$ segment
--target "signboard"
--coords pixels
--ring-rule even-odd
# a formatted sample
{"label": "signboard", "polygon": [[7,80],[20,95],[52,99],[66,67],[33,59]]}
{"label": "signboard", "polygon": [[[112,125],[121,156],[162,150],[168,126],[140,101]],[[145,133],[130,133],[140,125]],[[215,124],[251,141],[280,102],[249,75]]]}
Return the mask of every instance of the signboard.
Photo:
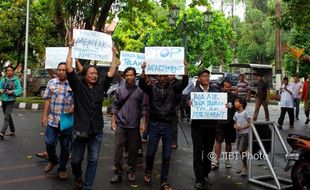
{"label": "signboard", "polygon": [[227,93],[217,93],[207,92],[209,93],[203,92],[191,92],[191,103],[192,101],[191,110],[191,119],[202,120],[226,120],[227,118],[227,109],[225,105],[227,104]]}
{"label": "signboard", "polygon": [[154,75],[158,74],[163,75],[184,75],[184,48],[182,47],[145,47],[145,60],[147,65],[146,68],[146,74]]}
{"label": "signboard", "polygon": [[74,44],[73,51],[73,55],[72,57],[76,58],[103,61],[112,62],[112,40],[111,36],[103,33],[89,30],[84,30],[74,29],[73,33],[73,37],[75,41]]}
{"label": "signboard", "polygon": [[137,73],[142,73],[142,71],[141,64],[145,61],[145,57],[144,53],[138,53],[125,51],[121,51],[120,54],[121,65],[119,67],[119,71],[124,71],[127,67],[131,67],[135,68]]}
{"label": "signboard", "polygon": [[[45,60],[45,69],[56,69],[59,63],[62,62],[66,62],[67,57],[68,53],[68,47],[46,47],[45,52],[46,59]],[[74,65],[74,62],[73,63]]]}

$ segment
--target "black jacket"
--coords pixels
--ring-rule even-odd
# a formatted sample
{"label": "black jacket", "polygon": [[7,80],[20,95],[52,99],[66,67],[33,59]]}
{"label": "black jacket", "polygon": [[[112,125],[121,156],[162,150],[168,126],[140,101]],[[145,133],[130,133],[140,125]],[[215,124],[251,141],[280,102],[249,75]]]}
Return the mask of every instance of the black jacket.
{"label": "black jacket", "polygon": [[157,84],[153,85],[148,85],[146,84],[144,79],[142,77],[139,81],[139,87],[149,96],[150,104],[150,121],[155,122],[171,122],[174,117],[176,117],[176,112],[175,110],[178,103],[176,98],[174,97],[179,96],[181,96],[183,89],[187,86],[188,82],[188,76],[183,76],[181,82],[179,82],[171,84],[169,83],[165,86],[161,86]]}

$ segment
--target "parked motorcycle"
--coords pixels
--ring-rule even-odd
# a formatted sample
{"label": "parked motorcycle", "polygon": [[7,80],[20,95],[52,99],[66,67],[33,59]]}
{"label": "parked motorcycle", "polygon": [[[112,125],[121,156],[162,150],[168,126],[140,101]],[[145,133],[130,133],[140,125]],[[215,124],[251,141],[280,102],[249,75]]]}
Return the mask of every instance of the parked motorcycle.
{"label": "parked motorcycle", "polygon": [[[286,167],[285,169],[287,172],[290,168],[291,170],[291,177],[294,188],[294,189],[299,190],[310,190],[310,137],[294,134],[289,134],[287,138],[288,145],[289,144],[292,148],[292,152],[288,155],[286,157],[288,162]],[[291,164],[294,163],[293,165]]]}

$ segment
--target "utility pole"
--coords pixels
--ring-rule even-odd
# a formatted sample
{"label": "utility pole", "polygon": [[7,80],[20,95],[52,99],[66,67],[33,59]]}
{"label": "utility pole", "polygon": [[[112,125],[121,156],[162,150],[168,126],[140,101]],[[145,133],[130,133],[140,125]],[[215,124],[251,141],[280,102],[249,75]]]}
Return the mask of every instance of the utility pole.
{"label": "utility pole", "polygon": [[27,73],[28,57],[28,49],[29,33],[29,14],[30,4],[30,0],[27,0],[27,4],[26,19],[26,31],[25,48],[25,52],[24,69],[24,74],[23,89],[24,93],[23,91],[23,99],[25,99],[27,95]]}
{"label": "utility pole", "polygon": [[[275,59],[275,65],[276,83],[276,90],[279,90],[281,87],[281,76],[282,72],[281,65],[281,53],[282,49],[281,44],[281,29],[276,24],[276,42]],[[279,22],[281,18],[280,13],[280,0],[276,0],[276,21]]]}

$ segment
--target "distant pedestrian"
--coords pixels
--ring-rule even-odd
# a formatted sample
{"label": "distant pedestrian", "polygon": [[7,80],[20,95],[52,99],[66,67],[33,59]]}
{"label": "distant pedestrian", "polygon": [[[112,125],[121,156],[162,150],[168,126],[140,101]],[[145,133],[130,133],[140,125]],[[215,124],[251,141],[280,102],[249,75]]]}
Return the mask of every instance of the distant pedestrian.
{"label": "distant pedestrian", "polygon": [[14,69],[12,66],[8,66],[5,71],[6,71],[6,76],[1,79],[0,82],[0,90],[2,105],[2,107],[4,115],[4,121],[3,126],[1,130],[0,136],[0,140],[3,140],[7,129],[9,126],[11,132],[7,134],[10,136],[14,136],[15,134],[15,128],[11,114],[13,109],[16,98],[18,96],[22,93],[22,86],[21,88],[20,80],[15,76],[14,75]]}
{"label": "distant pedestrian", "polygon": [[[193,144],[193,164],[195,176],[195,182],[194,189],[199,190],[205,189],[206,185],[207,185],[208,181],[209,174],[211,170],[211,161],[208,156],[212,151],[214,146],[216,130],[217,120],[197,120],[193,119],[191,123],[191,133]],[[215,86],[210,86],[210,73],[208,69],[203,69],[198,72],[198,81],[197,85],[193,88],[191,92],[203,92],[207,93],[212,92],[218,92],[218,88]]]}
{"label": "distant pedestrian", "polygon": [[233,118],[235,122],[234,127],[236,129],[237,135],[237,150],[239,151],[241,159],[242,159],[242,166],[241,170],[237,171],[240,172],[242,177],[243,176],[247,176],[248,172],[247,160],[248,158],[246,154],[247,149],[248,149],[250,126],[250,117],[245,108],[243,104],[245,103],[243,99],[239,97],[238,97],[235,102],[235,107],[237,111],[235,113],[234,118]]}
{"label": "distant pedestrian", "polygon": [[300,100],[301,102],[301,92],[303,87],[301,83],[299,81],[298,75],[295,75],[293,78],[293,84],[292,82],[293,90],[294,102],[294,106],[296,110],[295,115],[296,120],[299,120]]}
{"label": "distant pedestrian", "polygon": [[308,74],[308,77],[306,81],[305,81],[303,86],[301,99],[304,103],[304,108],[306,117],[306,121],[305,124],[308,124],[310,120],[309,119],[310,103],[310,95],[309,91],[310,93],[309,87],[310,89],[309,81],[310,83],[310,74]]}
{"label": "distant pedestrian", "polygon": [[249,82],[244,79],[244,74],[242,73],[240,74],[239,75],[239,80],[237,84],[237,96],[240,97],[241,97],[248,102],[250,102],[251,94],[251,90]]}
{"label": "distant pedestrian", "polygon": [[[179,89],[184,85],[170,85],[169,81],[168,76],[164,75],[157,75],[157,83],[155,84],[148,85],[145,79],[145,70],[146,65],[145,63],[141,66],[143,70],[139,82],[139,87],[149,96],[150,108],[150,112],[149,117],[150,121],[149,130],[149,138],[146,156],[146,165],[144,177],[144,181],[147,183],[151,182],[152,175],[154,162],[160,139],[161,137],[162,139],[163,148],[162,153],[162,159],[160,180],[161,188],[163,190],[172,190],[171,186],[167,183],[170,163],[170,158],[172,150],[172,123],[176,116],[176,112],[175,108],[177,103],[175,97],[176,93],[183,91]],[[185,71],[186,75],[185,74],[182,79],[180,83],[184,84],[188,82],[187,67]]]}
{"label": "distant pedestrian", "polygon": [[136,71],[133,67],[129,67],[124,70],[124,76],[126,80],[125,84],[121,86],[116,90],[115,95],[115,99],[113,103],[111,112],[112,116],[112,121],[111,126],[113,131],[115,131],[115,151],[114,164],[115,168],[114,175],[111,179],[110,183],[118,183],[122,181],[123,169],[123,151],[126,146],[128,153],[128,166],[127,173],[128,181],[132,182],[135,181],[135,172],[138,158],[138,154],[139,142],[141,141],[140,132],[140,124],[142,116],[147,115],[147,106],[144,101],[144,94],[140,88],[135,84]]}
{"label": "distant pedestrian", "polygon": [[[71,159],[72,172],[74,176],[74,184],[76,189],[91,190],[95,176],[102,142],[104,121],[103,123],[102,104],[105,94],[108,89],[115,74],[116,66],[116,51],[113,47],[113,60],[106,77],[103,79],[99,78],[99,74],[97,68],[91,64],[84,67],[79,77],[78,78],[72,67],[72,50],[73,42],[71,39],[69,46],[69,50],[67,58],[67,75],[70,86],[74,93],[74,103],[75,107],[74,112],[74,121]],[[82,177],[82,164],[86,148],[87,150],[87,163],[84,180]]]}
{"label": "distant pedestrian", "polygon": [[223,141],[225,140],[225,167],[227,168],[231,168],[231,164],[229,158],[229,156],[232,150],[232,145],[236,140],[236,131],[234,128],[234,122],[233,118],[236,111],[236,109],[234,105],[234,103],[237,97],[235,94],[231,93],[231,90],[232,86],[231,81],[227,80],[225,80],[221,83],[222,91],[223,93],[227,93],[227,111],[228,115],[226,120],[220,120],[217,122],[216,131],[216,144],[215,146],[216,160],[212,162],[212,169],[216,169],[219,167],[219,163],[221,156],[221,149]]}
{"label": "distant pedestrian", "polygon": [[253,117],[253,121],[256,121],[258,116],[261,105],[263,105],[263,106],[265,113],[265,120],[268,121],[269,121],[269,119],[268,100],[270,92],[268,82],[263,79],[263,74],[259,73],[257,73],[257,88],[255,102],[255,109]]}
{"label": "distant pedestrian", "polygon": [[279,93],[280,93],[281,99],[280,98],[281,113],[279,119],[278,118],[279,129],[282,129],[282,127],[284,119],[286,112],[288,112],[289,118],[289,126],[290,128],[294,128],[294,101],[293,86],[291,83],[290,85],[287,77],[284,77],[283,79],[283,83]]}
{"label": "distant pedestrian", "polygon": [[[66,165],[68,161],[70,153],[71,138],[72,128],[68,128],[60,131],[60,115],[64,113],[72,114],[74,109],[73,104],[73,93],[71,89],[67,80],[66,71],[66,63],[64,62],[58,65],[57,70],[57,78],[51,79],[48,83],[45,91],[43,96],[45,99],[44,108],[42,114],[41,123],[42,121],[42,127],[46,129],[45,134],[45,140],[47,153],[49,162],[44,169],[44,172],[48,173],[59,163],[58,175],[59,179],[64,180],[68,178],[68,175],[66,171]],[[61,150],[59,159],[56,152],[56,146],[59,139]]]}

